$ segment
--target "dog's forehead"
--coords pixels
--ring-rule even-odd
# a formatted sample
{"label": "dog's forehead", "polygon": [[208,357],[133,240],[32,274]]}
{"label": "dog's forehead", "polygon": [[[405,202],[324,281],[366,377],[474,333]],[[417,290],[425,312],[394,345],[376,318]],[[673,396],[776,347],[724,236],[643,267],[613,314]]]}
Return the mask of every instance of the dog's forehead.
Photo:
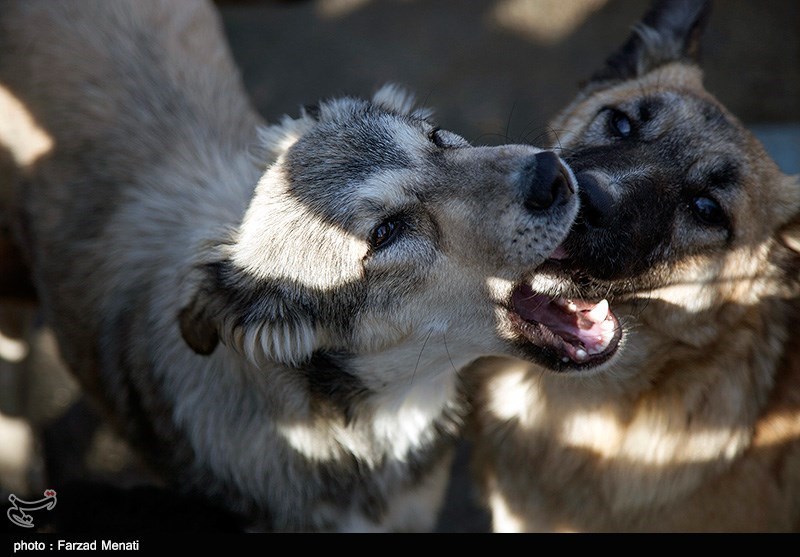
{"label": "dog's forehead", "polygon": [[752,146],[752,136],[739,121],[703,86],[701,70],[696,66],[684,64],[670,64],[644,76],[600,89],[593,88],[565,110],[555,124],[561,144],[567,147],[576,147],[581,141],[580,130],[596,121],[599,113],[608,108],[620,110],[641,125],[637,131],[646,142],[661,144],[666,148],[662,151],[678,155],[682,165],[703,162],[699,166],[714,172],[716,167],[739,167],[743,176],[748,174],[748,167],[759,167],[757,152]]}
{"label": "dog's forehead", "polygon": [[345,121],[322,121],[299,139],[288,151],[284,160],[284,167],[295,183],[302,181],[308,184],[329,183],[333,178],[345,183],[357,181],[369,174],[382,170],[397,170],[410,167],[412,162],[409,146],[398,141],[397,137],[398,119],[385,114],[371,116],[353,117]]}
{"label": "dog's forehead", "polygon": [[758,214],[759,218],[752,220],[751,229],[770,228],[784,221],[797,211],[800,195],[797,187],[787,187],[788,181],[754,135],[703,85],[701,70],[694,65],[672,64],[650,73],[637,80],[622,83],[583,98],[580,105],[572,107],[575,114],[595,114],[604,108],[618,108],[644,124],[641,132],[648,144],[662,146],[652,153],[655,158],[668,157],[675,172],[684,177],[684,182],[696,187],[701,184],[711,189],[741,211]]}
{"label": "dog's forehead", "polygon": [[366,102],[349,102],[339,104],[323,113],[322,117],[291,145],[279,160],[279,172],[287,194],[286,200],[299,204],[332,225],[347,229],[359,220],[376,218],[384,205],[399,206],[413,198],[411,187],[422,172],[424,153],[427,146],[426,128],[431,125],[415,117],[391,112]]}
{"label": "dog's forehead", "polygon": [[410,166],[413,154],[426,144],[426,132],[433,126],[423,119],[391,112],[369,103],[350,104],[324,112],[320,121],[303,135],[290,151],[288,163],[297,166],[324,165],[329,167],[344,164],[357,173],[367,169],[389,169]]}
{"label": "dog's forehead", "polygon": [[636,86],[630,84],[610,91],[599,102],[606,106],[623,108],[633,117],[640,121],[651,122],[665,130],[688,137],[712,135],[715,143],[726,142],[736,144],[740,149],[744,146],[742,140],[742,125],[717,99],[700,86],[686,86],[686,82],[675,83],[656,81]]}

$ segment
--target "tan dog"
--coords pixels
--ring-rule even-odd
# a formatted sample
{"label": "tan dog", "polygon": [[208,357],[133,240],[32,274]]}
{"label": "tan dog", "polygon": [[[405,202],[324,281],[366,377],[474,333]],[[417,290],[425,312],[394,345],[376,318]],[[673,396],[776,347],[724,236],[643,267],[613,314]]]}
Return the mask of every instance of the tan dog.
{"label": "tan dog", "polygon": [[22,246],[29,260],[48,324],[55,330],[64,359],[158,471],[184,492],[199,494],[245,516],[252,528],[283,530],[428,530],[433,527],[447,478],[451,450],[463,413],[456,370],[482,355],[529,356],[530,344],[512,328],[504,301],[565,238],[579,207],[573,175],[556,155],[529,146],[473,147],[458,135],[436,128],[402,91],[386,86],[371,99],[329,99],[277,124],[257,130],[263,124],[250,108],[210,3],[179,0],[79,1],[24,0],[3,3],[0,13],[0,81],[51,139],[50,149],[23,168],[25,178],[12,203]]}
{"label": "tan dog", "polygon": [[518,328],[540,346],[539,365],[487,359],[474,366],[483,379],[475,385],[475,461],[497,531],[786,531],[800,528],[800,324],[797,299],[800,271],[800,182],[782,174],[749,132],[703,87],[694,56],[709,7],[705,2],[658,1],[624,45],[553,123],[565,157],[579,178],[582,211],[569,238],[536,280],[514,292],[512,304],[522,319]]}

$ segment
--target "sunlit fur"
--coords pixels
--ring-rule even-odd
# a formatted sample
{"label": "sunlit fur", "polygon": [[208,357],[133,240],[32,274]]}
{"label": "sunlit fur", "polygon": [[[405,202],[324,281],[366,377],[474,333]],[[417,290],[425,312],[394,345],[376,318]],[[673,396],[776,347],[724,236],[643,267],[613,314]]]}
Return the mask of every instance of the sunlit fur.
{"label": "sunlit fur", "polygon": [[[633,39],[553,122],[563,153],[576,172],[594,167],[618,182],[619,208],[641,210],[606,232],[608,244],[587,245],[594,239],[589,232],[570,249],[605,250],[593,264],[575,260],[585,279],[596,267],[622,278],[573,285],[562,278],[543,276],[533,281],[535,289],[568,296],[607,297],[625,332],[616,356],[589,372],[554,373],[540,366],[494,359],[476,365],[474,443],[478,470],[497,531],[787,531],[800,529],[800,382],[798,302],[800,215],[800,182],[782,174],[747,130],[702,86],[700,69],[691,61],[702,2],[657,2],[646,27],[638,26]],[[710,185],[730,216],[732,233],[696,221],[680,191],[699,179],[694,175],[722,161],[733,161],[738,171],[731,184]],[[611,138],[601,116],[608,106],[635,112],[643,99],[666,99],[641,128],[642,140]],[[652,228],[652,249],[638,243],[637,225]]]}

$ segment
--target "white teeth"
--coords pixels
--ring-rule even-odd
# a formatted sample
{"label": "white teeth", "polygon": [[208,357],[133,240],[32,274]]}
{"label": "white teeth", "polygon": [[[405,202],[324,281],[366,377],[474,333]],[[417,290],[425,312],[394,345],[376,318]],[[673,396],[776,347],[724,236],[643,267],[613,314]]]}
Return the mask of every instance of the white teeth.
{"label": "white teeth", "polygon": [[562,357],[562,361],[563,363],[567,363],[569,362],[569,358],[567,357]]}
{"label": "white teeth", "polygon": [[592,322],[597,323],[601,323],[605,321],[608,315],[609,311],[609,305],[607,300],[603,299],[590,311],[588,313],[588,317]]}
{"label": "white teeth", "polygon": [[577,306],[574,302],[570,301],[567,302],[566,308],[571,312],[577,312],[578,310]]}
{"label": "white teeth", "polygon": [[601,328],[604,332],[611,331],[615,329],[615,324],[613,320],[606,320],[601,323]]}
{"label": "white teeth", "polygon": [[586,359],[588,355],[586,351],[582,349],[577,349],[575,353],[575,356],[577,360],[582,361]]}

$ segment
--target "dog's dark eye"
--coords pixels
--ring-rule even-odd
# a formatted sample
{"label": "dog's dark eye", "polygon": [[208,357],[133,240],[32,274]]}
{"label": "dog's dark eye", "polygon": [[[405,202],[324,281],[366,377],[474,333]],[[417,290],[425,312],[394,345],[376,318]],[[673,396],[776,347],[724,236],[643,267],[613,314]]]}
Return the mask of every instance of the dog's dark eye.
{"label": "dog's dark eye", "polygon": [[614,109],[609,109],[608,122],[608,126],[611,134],[616,137],[622,138],[626,138],[630,136],[633,130],[633,127],[631,121],[627,115],[621,111]]}
{"label": "dog's dark eye", "polygon": [[705,225],[714,226],[721,226],[725,224],[726,218],[724,211],[718,202],[710,197],[702,196],[697,196],[692,199],[691,204],[691,209],[698,220]]}
{"label": "dog's dark eye", "polygon": [[403,221],[396,217],[392,217],[383,221],[374,228],[371,233],[369,242],[372,249],[375,250],[383,248],[392,243],[398,236],[404,226]]}

